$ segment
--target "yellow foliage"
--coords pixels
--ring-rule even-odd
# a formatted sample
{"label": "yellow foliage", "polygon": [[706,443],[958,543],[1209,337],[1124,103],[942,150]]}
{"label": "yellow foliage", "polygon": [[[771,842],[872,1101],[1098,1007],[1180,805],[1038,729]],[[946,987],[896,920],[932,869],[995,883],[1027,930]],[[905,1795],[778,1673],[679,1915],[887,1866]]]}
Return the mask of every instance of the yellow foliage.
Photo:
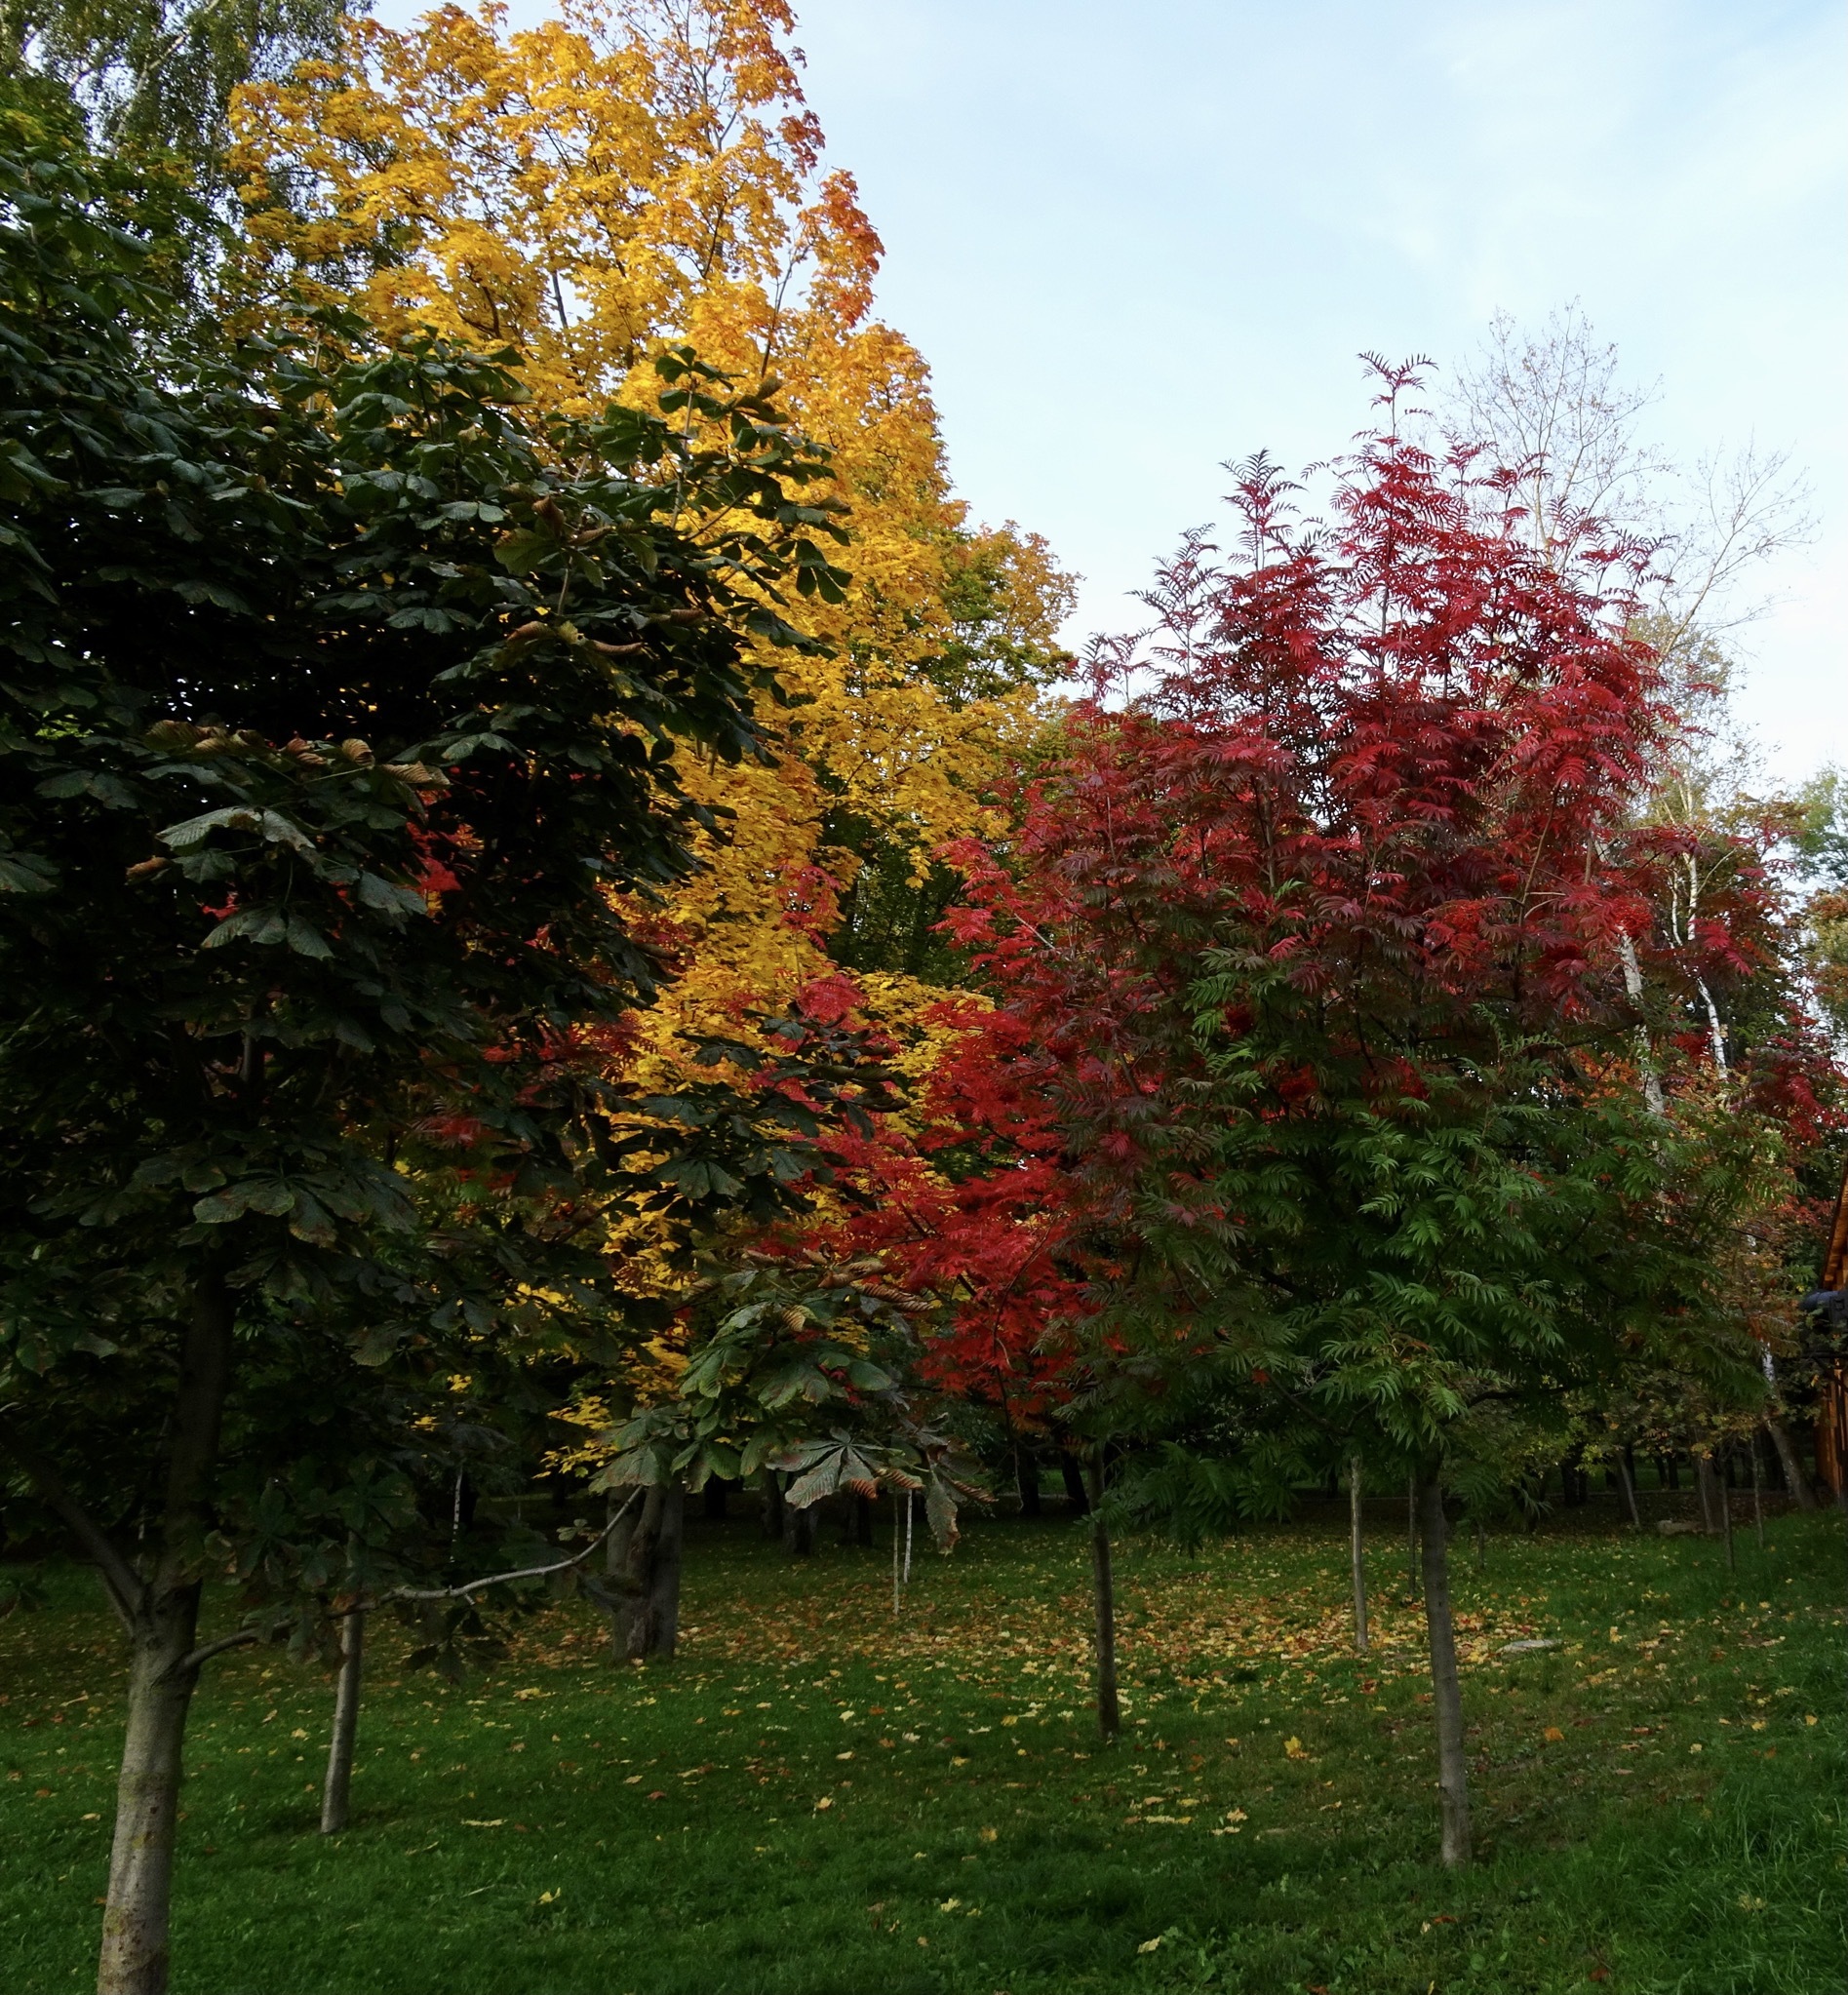
{"label": "yellow foliage", "polygon": [[[802,598],[787,610],[830,654],[772,660],[789,704],[761,712],[775,744],[768,765],[712,766],[687,759],[681,780],[729,827],[646,932],[679,973],[642,1024],[642,1078],[670,1089],[692,1037],[746,1033],[745,1012],[783,1010],[806,984],[833,971],[828,939],[856,916],[855,877],[877,867],[885,893],[921,890],[942,842],[990,828],[990,796],[1038,727],[1073,589],[1040,538],[1013,527],[972,529],[951,489],[925,363],[906,338],[872,315],[882,247],[847,174],[822,171],[820,128],[803,100],[783,0],[563,0],[558,19],[509,33],[504,7],[441,7],[403,31],[349,18],[337,58],[244,90],[234,115],[247,235],[226,280],[226,311],[259,320],[317,302],[347,305],[389,336],[424,328],[486,349],[517,348],[529,392],[541,407],[581,414],[617,400],[652,408],[660,386],[652,358],[682,343],[745,383],[774,376],[780,401],[807,434],[830,449],[851,533],[845,604]],[[856,955],[866,1018],[898,1040],[897,1067],[916,1077],[939,1056],[946,1035],[924,1017],[941,993],[903,962]],[[671,1292],[681,1282],[645,1219],[609,1213],[609,1249],[636,1292]],[[637,1351],[609,1398],[633,1406],[671,1391],[680,1364],[672,1332]],[[598,1460],[611,1404],[586,1400],[571,1461]]]}
{"label": "yellow foliage", "polygon": [[[925,365],[907,339],[870,315],[881,246],[847,174],[822,172],[820,128],[803,100],[783,0],[564,0],[558,19],[509,34],[502,6],[441,7],[405,31],[352,19],[339,56],[241,93],[235,156],[248,212],[246,248],[228,282],[232,305],[272,313],[292,299],[345,302],[391,334],[423,325],[476,345],[518,347],[534,400],[566,411],[655,398],[651,357],[682,341],[741,379],[778,378],[781,399],[806,432],[831,448],[852,532],[845,604],[798,603],[794,619],[832,646],[831,656],[775,660],[796,708],[764,714],[781,739],[770,767],[687,768],[688,788],[731,814],[731,833],[675,901],[663,940],[683,973],[649,1029],[664,1059],[680,1032],[736,1028],[742,1007],[778,1007],[830,965],[824,946],[869,844],[899,856],[916,887],[943,841],[987,828],[985,798],[1033,731],[1072,589],[1040,539],[1013,527],[972,531],[950,489]],[[900,975],[868,979],[869,1010],[909,1044],[932,990]]]}

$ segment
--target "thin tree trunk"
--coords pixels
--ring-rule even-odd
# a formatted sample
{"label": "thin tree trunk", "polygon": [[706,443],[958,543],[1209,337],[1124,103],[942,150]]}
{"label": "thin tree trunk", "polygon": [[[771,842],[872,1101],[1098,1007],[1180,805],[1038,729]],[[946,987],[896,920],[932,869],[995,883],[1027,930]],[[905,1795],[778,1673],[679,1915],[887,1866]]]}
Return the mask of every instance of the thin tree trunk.
{"label": "thin tree trunk", "polygon": [[1641,1530],[1640,1519],[1636,1496],[1627,1458],[1621,1451],[1615,1458],[1615,1464],[1619,1474],[1622,1491],[1633,1529]]}
{"label": "thin tree trunk", "polygon": [[1720,1510],[1728,1567],[1732,1572],[1737,1569],[1730,1501],[1730,1490],[1725,1481],[1715,1476],[1715,1493]]}
{"label": "thin tree trunk", "polygon": [[1108,1530],[1101,1513],[1103,1491],[1103,1467],[1100,1450],[1089,1465],[1089,1505],[1092,1520],[1091,1542],[1095,1623],[1096,1706],[1100,1735],[1106,1743],[1115,1741],[1121,1729],[1117,1672],[1112,1549]]}
{"label": "thin tree trunk", "polygon": [[875,1543],[873,1501],[862,1494],[853,1497],[853,1541],[858,1546],[871,1548]]}
{"label": "thin tree trunk", "polygon": [[1765,1538],[1762,1500],[1762,1479],[1756,1433],[1751,1436],[1750,1447],[1751,1483],[1754,1526],[1757,1548],[1762,1552],[1765,1548]]}
{"label": "thin tree trunk", "polygon": [[199,1673],[194,1652],[201,1588],[195,1558],[209,1523],[209,1500],[232,1361],[234,1308],[220,1278],[208,1274],[197,1288],[179,1363],[159,1550],[132,1616],[128,1712],[98,1975],[98,1995],[164,1995],[168,1980],[172,1869],[185,1725]]}
{"label": "thin tree trunk", "polygon": [[1070,1452],[1062,1448],[1059,1452],[1059,1465],[1067,1501],[1073,1514],[1081,1516],[1088,1512],[1089,1505],[1082,1474],[1079,1466]]}
{"label": "thin tree trunk", "polygon": [[1787,1429],[1781,1420],[1767,1417],[1765,1426],[1777,1453],[1787,1489],[1801,1511],[1816,1511],[1817,1500],[1799,1457]]}
{"label": "thin tree trunk", "polygon": [[1448,1521],[1445,1515],[1441,1482],[1435,1467],[1418,1492],[1423,1531],[1423,1577],[1437,1740],[1442,1820],[1441,1862],[1450,1867],[1468,1863],[1472,1854],[1472,1831],[1459,1678],[1451,1609],[1447,1556]]}
{"label": "thin tree trunk", "polygon": [[1408,1478],[1408,1596],[1415,1601],[1418,1596],[1419,1584],[1418,1485],[1415,1475]]}
{"label": "thin tree trunk", "polygon": [[1350,1461],[1351,1559],[1355,1621],[1355,1646],[1357,1654],[1367,1654],[1369,1639],[1363,1546],[1362,1473],[1360,1459],[1357,1454]]}
{"label": "thin tree trunk", "polygon": [[1016,1475],[1021,1516],[1029,1518],[1039,1518],[1042,1513],[1039,1459],[1031,1449],[1016,1448]]}
{"label": "thin tree trunk", "polygon": [[340,1661],[320,1826],[323,1835],[343,1832],[348,1823],[350,1785],[361,1699],[367,1615],[362,1611],[351,1611],[343,1617]]}
{"label": "thin tree trunk", "polygon": [[1478,1517],[1474,1520],[1474,1531],[1476,1570],[1478,1575],[1484,1572],[1486,1561],[1486,1532],[1482,1520]]}

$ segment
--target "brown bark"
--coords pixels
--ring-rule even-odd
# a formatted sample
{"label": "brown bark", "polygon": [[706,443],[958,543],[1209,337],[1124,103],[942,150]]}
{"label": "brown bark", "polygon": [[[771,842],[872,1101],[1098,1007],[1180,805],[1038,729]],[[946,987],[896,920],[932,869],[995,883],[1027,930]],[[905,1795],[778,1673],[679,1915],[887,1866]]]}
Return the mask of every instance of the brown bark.
{"label": "brown bark", "polygon": [[1068,1505],[1074,1515],[1087,1515],[1089,1505],[1082,1474],[1078,1464],[1068,1450],[1060,1449],[1059,1466]]}
{"label": "brown bark", "polygon": [[1351,1560],[1355,1622],[1355,1646],[1357,1654],[1366,1654],[1368,1649],[1368,1622],[1363,1548],[1362,1473],[1360,1460],[1357,1455],[1350,1461]]}
{"label": "brown bark", "polygon": [[679,1484],[649,1488],[639,1518],[630,1531],[620,1573],[616,1577],[617,1598],[611,1617],[612,1649],[618,1659],[631,1661],[673,1657],[677,1643],[685,1504],[685,1489]]}
{"label": "brown bark", "polygon": [[118,1800],[98,1976],[98,1995],[163,1995],[168,1982],[171,1884],[185,1725],[200,1667],[195,1651],[201,1585],[197,1563],[209,1519],[208,1505],[232,1360],[233,1305],[220,1279],[210,1275],[199,1283],[182,1348],[173,1419],[167,1484],[152,1570],[134,1603],[127,1725],[118,1781]]}
{"label": "brown bark", "polygon": [[1703,1451],[1697,1453],[1695,1459],[1697,1484],[1704,1528],[1708,1535],[1716,1535],[1719,1528],[1718,1519],[1717,1481],[1710,1453]]}
{"label": "brown bark", "polygon": [[1769,1417],[1764,1424],[1777,1453],[1787,1489],[1800,1510],[1813,1511],[1817,1508],[1817,1500],[1797,1452],[1783,1422]]}
{"label": "brown bark", "polygon": [[1440,1480],[1435,1467],[1419,1485],[1418,1494],[1423,1545],[1423,1578],[1437,1741],[1442,1820],[1441,1862],[1451,1868],[1471,1861],[1472,1830],[1460,1688],[1449,1587],[1447,1548],[1449,1531]]}
{"label": "brown bark", "polygon": [[1040,1483],[1040,1467],[1037,1455],[1031,1449],[1017,1448],[1015,1452],[1015,1465],[1020,1512],[1023,1517],[1037,1518],[1042,1515],[1042,1501]]}
{"label": "brown bark", "polygon": [[320,1826],[323,1835],[343,1832],[348,1822],[350,1786],[362,1689],[367,1616],[364,1611],[352,1611],[342,1617],[340,1660]]}
{"label": "brown bark", "polygon": [[1096,1707],[1100,1736],[1106,1743],[1115,1741],[1121,1729],[1115,1632],[1114,1582],[1111,1541],[1100,1510],[1103,1493],[1103,1467],[1100,1454],[1089,1464],[1089,1506],[1092,1520],[1091,1543],[1094,1600],[1094,1649],[1096,1679]]}
{"label": "brown bark", "polygon": [[1750,1443],[1754,1529],[1757,1547],[1761,1552],[1765,1549],[1765,1539],[1762,1498],[1762,1474],[1755,1433]]}

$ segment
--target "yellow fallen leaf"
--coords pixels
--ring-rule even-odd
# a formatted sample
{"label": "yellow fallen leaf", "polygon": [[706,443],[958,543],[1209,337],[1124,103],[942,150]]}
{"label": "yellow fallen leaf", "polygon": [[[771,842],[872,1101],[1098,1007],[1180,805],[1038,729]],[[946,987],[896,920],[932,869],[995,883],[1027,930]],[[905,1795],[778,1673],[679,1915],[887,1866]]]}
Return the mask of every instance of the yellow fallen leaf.
{"label": "yellow fallen leaf", "polygon": [[981,1841],[992,1843],[998,1839],[998,1830],[993,1827],[982,1827],[978,1833]]}
{"label": "yellow fallen leaf", "polygon": [[833,1797],[824,1795],[815,1801],[814,1806],[817,1811],[830,1809],[834,1804]]}
{"label": "yellow fallen leaf", "polygon": [[1562,1742],[1564,1737],[1563,1732],[1559,1727],[1550,1726],[1544,1730],[1543,1738],[1546,1742]]}
{"label": "yellow fallen leaf", "polygon": [[1285,1741],[1283,1751],[1286,1757],[1293,1760],[1305,1759],[1309,1757],[1299,1739],[1292,1737]]}
{"label": "yellow fallen leaf", "polygon": [[1137,1954],[1149,1954],[1155,1952],[1162,1943],[1162,1937],[1159,1936],[1137,1945]]}

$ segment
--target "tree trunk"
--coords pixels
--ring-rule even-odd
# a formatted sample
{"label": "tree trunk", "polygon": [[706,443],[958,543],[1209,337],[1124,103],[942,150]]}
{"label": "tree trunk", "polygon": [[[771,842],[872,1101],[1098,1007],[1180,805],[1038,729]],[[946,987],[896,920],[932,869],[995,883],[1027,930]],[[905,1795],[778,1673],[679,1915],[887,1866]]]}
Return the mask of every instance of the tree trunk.
{"label": "tree trunk", "polygon": [[793,1558],[811,1557],[815,1549],[816,1530],[816,1511],[814,1506],[798,1506],[787,1504],[786,1497],[782,1506],[783,1545],[788,1555]]}
{"label": "tree trunk", "polygon": [[1360,1459],[1357,1454],[1350,1462],[1351,1559],[1355,1622],[1355,1645],[1357,1653],[1364,1655],[1368,1649],[1368,1622],[1363,1549],[1362,1474]]}
{"label": "tree trunk", "polygon": [[1103,1493],[1103,1470],[1101,1452],[1089,1464],[1092,1563],[1094,1599],[1094,1646],[1096,1672],[1096,1707],[1100,1736],[1106,1743],[1115,1741],[1121,1728],[1117,1674],[1112,1549],[1108,1530],[1100,1511]]}
{"label": "tree trunk", "polygon": [[1059,1465],[1067,1501],[1074,1515],[1085,1515],[1089,1509],[1089,1504],[1081,1468],[1070,1453],[1062,1448],[1059,1454]]}
{"label": "tree trunk", "polygon": [[1761,1553],[1765,1548],[1765,1538],[1762,1500],[1762,1477],[1756,1433],[1750,1439],[1750,1463],[1754,1528],[1757,1548]]}
{"label": "tree trunk", "polygon": [[612,1646],[617,1659],[630,1661],[672,1657],[676,1648],[686,1490],[679,1483],[649,1488],[640,1516],[629,1535],[612,1621]]}
{"label": "tree trunk", "polygon": [[1413,1601],[1417,1598],[1419,1586],[1419,1533],[1418,1489],[1416,1476],[1408,1478],[1408,1595]]}
{"label": "tree trunk", "polygon": [[367,1616],[356,1610],[343,1616],[340,1660],[320,1826],[323,1835],[343,1832],[348,1822],[350,1783],[361,1698]]}
{"label": "tree trunk", "polygon": [[234,1309],[221,1279],[208,1273],[197,1288],[179,1363],[159,1549],[132,1615],[128,1713],[98,1975],[98,1995],[163,1995],[168,1982],[171,1885],[184,1731],[199,1668],[193,1660],[201,1587],[195,1562],[210,1520],[209,1500],[232,1361]]}
{"label": "tree trunk", "polygon": [[138,1618],[130,1668],[127,1729],[119,1770],[117,1809],[98,1979],[98,1995],[163,1995],[168,1983],[171,1884],[184,1730],[198,1672],[183,1665],[195,1643],[200,1588],[196,1583],[167,1594]]}
{"label": "tree trunk", "polygon": [[729,1485],[726,1479],[715,1475],[708,1478],[703,1491],[703,1514],[708,1520],[717,1521],[725,1520],[727,1515],[727,1501]]}
{"label": "tree trunk", "polygon": [[1621,1488],[1632,1527],[1640,1531],[1640,1516],[1627,1453],[1620,1453],[1615,1459],[1615,1466],[1620,1478]]}
{"label": "tree trunk", "polygon": [[1442,1819],[1441,1862],[1452,1867],[1467,1863],[1472,1856],[1472,1831],[1459,1678],[1449,1590],[1447,1556],[1448,1523],[1445,1515],[1441,1483],[1435,1467],[1418,1492],[1423,1534],[1423,1577],[1437,1740]]}
{"label": "tree trunk", "polygon": [[778,1542],[783,1538],[785,1529],[785,1508],[782,1478],[776,1471],[769,1470],[766,1472],[763,1496],[763,1531],[766,1538]]}
{"label": "tree trunk", "polygon": [[1736,1553],[1733,1534],[1730,1499],[1730,1488],[1726,1482],[1716,1477],[1715,1493],[1721,1516],[1727,1560],[1729,1571],[1737,1571]]}
{"label": "tree trunk", "polygon": [[685,1488],[676,1482],[664,1495],[649,1594],[649,1619],[647,1655],[670,1660],[676,1654],[683,1557],[685,1506]]}
{"label": "tree trunk", "polygon": [[1817,1501],[1796,1450],[1782,1420],[1767,1418],[1765,1426],[1777,1454],[1787,1489],[1800,1510],[1813,1511],[1817,1508]]}
{"label": "tree trunk", "polygon": [[853,1541],[858,1546],[870,1548],[875,1545],[874,1507],[872,1499],[862,1495],[856,1495],[853,1499]]}
{"label": "tree trunk", "polygon": [[1042,1514],[1040,1480],[1040,1467],[1037,1455],[1030,1449],[1016,1448],[1016,1475],[1021,1516],[1037,1518]]}
{"label": "tree trunk", "polygon": [[1704,1451],[1696,1455],[1696,1469],[1697,1485],[1705,1531],[1710,1536],[1717,1534],[1719,1528],[1717,1510],[1716,1478],[1710,1454]]}

